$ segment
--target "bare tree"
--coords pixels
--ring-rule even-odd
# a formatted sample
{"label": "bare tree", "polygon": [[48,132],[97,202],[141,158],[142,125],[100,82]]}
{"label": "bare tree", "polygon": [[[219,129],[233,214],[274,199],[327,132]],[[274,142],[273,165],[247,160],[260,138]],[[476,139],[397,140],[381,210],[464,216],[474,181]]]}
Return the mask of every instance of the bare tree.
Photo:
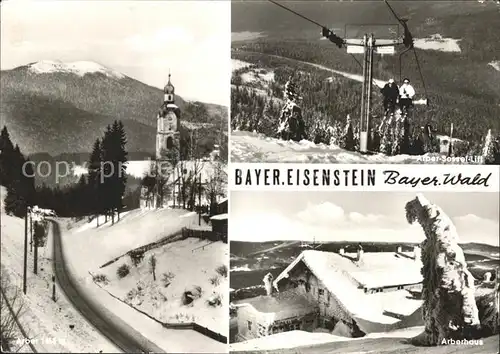
{"label": "bare tree", "polygon": [[22,316],[24,304],[22,299],[22,295],[18,288],[11,285],[9,279],[3,270],[0,274],[0,291],[1,289],[0,300],[0,345],[3,352],[12,352],[14,349],[14,341],[18,338],[16,321]]}
{"label": "bare tree", "polygon": [[150,268],[153,275],[153,278],[155,282],[156,280],[156,270],[157,260],[155,254],[152,254],[149,260]]}
{"label": "bare tree", "polygon": [[219,161],[213,161],[212,164],[213,170],[213,174],[209,177],[207,182],[205,186],[205,194],[206,198],[209,202],[211,210],[217,202],[219,197],[225,197],[227,194],[227,172],[225,171],[223,163]]}

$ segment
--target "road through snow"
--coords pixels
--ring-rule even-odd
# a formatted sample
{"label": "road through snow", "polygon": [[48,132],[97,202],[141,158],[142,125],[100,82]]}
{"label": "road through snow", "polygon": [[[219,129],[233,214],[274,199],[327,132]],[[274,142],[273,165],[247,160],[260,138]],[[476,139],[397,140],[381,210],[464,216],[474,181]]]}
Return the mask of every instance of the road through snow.
{"label": "road through snow", "polygon": [[125,352],[131,353],[146,352],[164,353],[165,351],[147,339],[123,321],[85,295],[85,291],[81,291],[81,286],[74,281],[68,271],[65,261],[64,253],[62,247],[60,225],[55,221],[51,220],[54,239],[53,249],[54,269],[54,273],[59,284],[64,291],[67,297],[78,311],[93,325],[115,344]]}

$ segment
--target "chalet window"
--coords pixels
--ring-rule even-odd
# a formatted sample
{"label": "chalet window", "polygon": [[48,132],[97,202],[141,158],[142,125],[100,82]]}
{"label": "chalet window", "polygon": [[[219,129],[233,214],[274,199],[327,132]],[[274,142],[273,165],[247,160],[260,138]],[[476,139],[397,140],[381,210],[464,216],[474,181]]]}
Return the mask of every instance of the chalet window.
{"label": "chalet window", "polygon": [[267,336],[267,331],[265,327],[263,325],[259,324],[258,325],[258,332],[259,336],[264,337],[262,336]]}
{"label": "chalet window", "polygon": [[322,289],[318,289],[318,295],[320,296],[324,295],[324,290]]}
{"label": "chalet window", "polygon": [[251,321],[247,321],[247,326],[249,331],[250,330],[251,332],[252,328],[252,322]]}
{"label": "chalet window", "polygon": [[327,292],[327,303],[330,303],[330,292]]}

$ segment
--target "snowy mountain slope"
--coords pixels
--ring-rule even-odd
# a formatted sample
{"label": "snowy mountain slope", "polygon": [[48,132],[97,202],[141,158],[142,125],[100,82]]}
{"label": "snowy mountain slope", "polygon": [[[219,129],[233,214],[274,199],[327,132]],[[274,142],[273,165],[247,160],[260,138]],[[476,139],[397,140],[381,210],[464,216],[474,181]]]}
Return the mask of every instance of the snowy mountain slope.
{"label": "snowy mountain slope", "polygon": [[455,164],[466,163],[456,159],[448,159],[444,156],[439,154],[428,154],[421,156],[400,155],[394,156],[387,156],[382,154],[368,155],[364,155],[357,152],[346,151],[335,145],[315,144],[309,141],[303,140],[301,142],[285,141],[268,137],[262,134],[240,131],[234,131],[231,137],[231,162],[277,162],[300,163],[376,163],[409,164],[449,163]]}
{"label": "snowy mountain slope", "polygon": [[[1,71],[0,80],[1,103],[0,108],[0,121],[7,126],[12,140],[20,144],[23,153],[47,152],[52,155],[64,153],[89,152],[95,139],[101,135],[107,125],[118,119],[123,121],[127,134],[129,151],[154,152],[156,124],[156,116],[163,101],[162,89],[150,86],[116,71],[93,62],[82,61],[71,63],[64,63],[53,61],[42,61]],[[201,129],[211,144],[219,134],[216,125],[227,116],[227,107],[206,103],[190,104],[177,95],[176,102],[182,112],[182,122],[190,122],[183,129]],[[207,117],[198,116],[192,107],[199,104],[206,109]],[[204,127],[198,124],[211,123]],[[175,75],[172,80],[175,85]]]}
{"label": "snowy mountain slope", "polygon": [[[80,224],[63,234],[63,245],[72,272],[88,293],[108,309],[128,323],[133,323],[134,327],[145,337],[166,350],[174,352],[219,352],[225,348],[223,344],[191,330],[165,329],[159,324],[109,295],[111,293],[161,321],[178,322],[190,322],[194,320],[200,324],[224,335],[227,333],[226,308],[227,301],[222,300],[222,306],[211,307],[205,302],[213,295],[219,293],[224,300],[223,289],[227,289],[227,278],[219,276],[217,285],[212,284],[211,278],[217,276],[216,268],[224,264],[228,253],[227,245],[219,242],[210,245],[205,241],[194,239],[173,242],[146,252],[142,261],[136,267],[132,264],[129,256],[121,256],[133,249],[162,239],[179,231],[186,226],[196,227],[198,223],[198,214],[178,209],[162,209],[158,210],[135,210],[123,215],[120,221],[113,225],[108,221],[105,225],[102,218],[97,229],[95,219],[90,223]],[[182,305],[181,298],[184,291],[195,286],[201,286],[202,296],[189,305]],[[157,260],[157,281],[152,279],[149,262],[150,256],[154,253]],[[117,269],[125,264],[130,267],[130,273],[121,279],[117,275]],[[98,284],[94,283],[95,276],[105,276],[107,280]],[[118,257],[118,261],[102,268],[100,266]],[[165,275],[172,282],[166,287],[164,281]]]}
{"label": "snowy mountain slope", "polygon": [[97,63],[88,61],[80,61],[69,63],[65,63],[58,61],[43,60],[43,61],[38,62],[28,65],[28,72],[39,74],[56,73],[58,72],[63,73],[71,73],[79,76],[83,76],[87,74],[100,73],[113,78],[121,79],[125,77],[123,74],[105,67]]}
{"label": "snowy mountain slope", "polygon": [[[51,300],[52,284],[52,233],[49,229],[47,244],[39,249],[38,275],[33,274],[33,253],[28,251],[27,294],[22,296],[24,229],[24,220],[19,218],[6,215],[3,208],[3,198],[6,194],[5,187],[0,187],[1,205],[1,253],[2,277],[7,276],[11,286],[17,287],[25,307],[19,320],[29,337],[33,339],[33,345],[40,352],[65,353],[92,352],[121,352],[117,348],[87,322],[71,304],[60,288],[56,286],[56,303]],[[26,352],[30,348],[25,344],[19,352]],[[15,289],[6,289],[8,296],[14,293]],[[74,326],[73,330],[69,326]]]}

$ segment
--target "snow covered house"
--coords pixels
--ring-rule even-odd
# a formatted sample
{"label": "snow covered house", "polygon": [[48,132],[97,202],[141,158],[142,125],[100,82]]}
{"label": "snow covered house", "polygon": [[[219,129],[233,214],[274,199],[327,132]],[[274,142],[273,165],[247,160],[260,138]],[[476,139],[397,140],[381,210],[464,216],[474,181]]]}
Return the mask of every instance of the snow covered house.
{"label": "snow covered house", "polygon": [[238,331],[237,341],[244,341],[285,331],[295,330],[314,331],[320,328],[340,336],[355,337],[374,332],[383,332],[399,328],[421,324],[422,318],[420,310],[422,303],[419,295],[423,279],[420,270],[422,266],[418,247],[412,252],[384,252],[364,253],[360,248],[356,254],[346,254],[342,248],[339,253],[310,250],[303,251],[274,281],[273,286],[277,291],[269,296],[263,296],[237,301]]}

